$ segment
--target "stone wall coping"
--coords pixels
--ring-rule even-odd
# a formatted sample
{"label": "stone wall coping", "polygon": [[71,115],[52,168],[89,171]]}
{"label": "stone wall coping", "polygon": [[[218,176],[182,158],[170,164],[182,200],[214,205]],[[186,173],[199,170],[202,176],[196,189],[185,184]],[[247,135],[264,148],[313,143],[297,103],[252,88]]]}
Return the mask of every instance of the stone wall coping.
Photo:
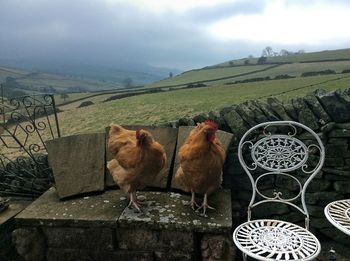
{"label": "stone wall coping", "polygon": [[202,216],[200,212],[193,211],[187,204],[190,200],[190,196],[171,192],[155,192],[145,191],[137,193],[147,197],[144,205],[142,214],[133,209],[127,208],[128,201],[124,193],[120,190],[108,190],[101,194],[65,200],[59,200],[56,189],[52,187],[40,197],[14,218],[18,226],[40,226],[63,227],[106,227],[113,228],[120,227],[127,228],[131,227],[138,228],[145,228],[157,230],[166,229],[170,230],[215,233],[229,232],[232,227],[231,200],[231,194],[229,190],[220,190],[212,195],[209,200],[216,209],[216,211],[209,210],[206,216]]}

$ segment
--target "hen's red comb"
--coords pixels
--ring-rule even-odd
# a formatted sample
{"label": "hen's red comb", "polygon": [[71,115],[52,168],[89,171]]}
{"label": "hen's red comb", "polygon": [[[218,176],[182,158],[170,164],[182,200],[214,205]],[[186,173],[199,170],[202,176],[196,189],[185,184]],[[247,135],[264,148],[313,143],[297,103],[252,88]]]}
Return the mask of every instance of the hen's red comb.
{"label": "hen's red comb", "polygon": [[214,129],[216,130],[214,131],[218,130],[218,124],[214,121],[210,119],[209,119],[204,122],[205,124],[210,126]]}
{"label": "hen's red comb", "polygon": [[137,128],[136,131],[136,138],[139,139],[140,137],[140,132],[142,129],[141,128]]}

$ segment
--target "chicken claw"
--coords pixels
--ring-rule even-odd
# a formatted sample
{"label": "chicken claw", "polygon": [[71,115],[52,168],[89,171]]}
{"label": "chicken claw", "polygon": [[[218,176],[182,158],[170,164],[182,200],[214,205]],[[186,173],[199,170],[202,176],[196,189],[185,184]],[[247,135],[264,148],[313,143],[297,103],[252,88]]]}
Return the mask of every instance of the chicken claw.
{"label": "chicken claw", "polygon": [[140,212],[141,213],[142,211],[140,207],[141,207],[141,202],[139,202],[137,198],[136,193],[131,193],[129,194],[130,200],[128,206],[128,208],[132,208],[133,207],[137,209],[139,213]]}
{"label": "chicken claw", "polygon": [[203,208],[203,216],[206,216],[206,210],[209,209],[216,210],[215,208],[210,206],[208,203],[207,194],[204,194],[204,199],[202,205],[195,211],[198,211]]}
{"label": "chicken claw", "polygon": [[192,195],[191,197],[191,201],[186,204],[187,205],[191,206],[192,210],[196,210],[195,209],[196,206],[198,209],[199,205],[196,203],[195,198],[195,192],[191,191]]}

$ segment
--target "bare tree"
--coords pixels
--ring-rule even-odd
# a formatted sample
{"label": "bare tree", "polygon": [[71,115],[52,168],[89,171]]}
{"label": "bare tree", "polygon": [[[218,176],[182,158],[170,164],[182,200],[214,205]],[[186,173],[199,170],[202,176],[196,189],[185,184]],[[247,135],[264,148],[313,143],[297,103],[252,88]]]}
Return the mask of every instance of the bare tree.
{"label": "bare tree", "polygon": [[293,53],[285,49],[283,49],[280,51],[280,55],[283,56],[287,56],[293,54]]}
{"label": "bare tree", "polygon": [[269,57],[274,56],[274,52],[272,48],[273,47],[267,46],[264,50],[263,48],[262,56]]}
{"label": "bare tree", "polygon": [[129,77],[127,78],[125,78],[122,82],[125,88],[129,88],[133,86],[133,80]]}

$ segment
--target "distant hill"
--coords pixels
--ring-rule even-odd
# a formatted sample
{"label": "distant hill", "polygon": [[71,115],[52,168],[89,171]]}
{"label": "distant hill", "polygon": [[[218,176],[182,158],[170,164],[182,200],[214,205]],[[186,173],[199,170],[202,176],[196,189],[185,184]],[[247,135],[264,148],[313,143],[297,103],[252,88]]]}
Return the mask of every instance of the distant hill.
{"label": "distant hill", "polygon": [[154,82],[145,86],[149,88],[175,87],[192,87],[199,84],[204,86],[219,84],[231,84],[239,81],[262,80],[269,77],[271,79],[283,77],[300,77],[304,73],[312,73],[330,70],[335,73],[340,73],[344,70],[350,69],[350,49],[342,49],[340,50],[326,51],[279,56],[265,57],[262,61],[257,58],[246,58],[228,61],[218,64],[204,67],[204,68],[187,71],[177,76]]}
{"label": "distant hill", "polygon": [[[302,62],[300,63],[309,62],[316,62],[342,60],[350,60],[350,48],[347,49],[327,50],[316,52],[304,53],[287,55],[281,56],[282,55],[277,56],[267,57],[267,63],[291,63]],[[238,65],[244,65],[247,60],[249,64],[256,64],[259,58],[241,58],[243,59],[233,60],[229,61],[212,66],[209,66],[205,68],[222,67]]]}
{"label": "distant hill", "polygon": [[72,92],[83,92],[101,90],[107,90],[119,88],[123,86],[97,80],[83,79],[77,77],[54,74],[39,72],[0,66],[0,83],[4,85],[5,95],[9,92],[15,92],[12,96],[17,96],[18,94],[35,93],[49,93]]}
{"label": "distant hill", "polygon": [[[263,103],[270,97],[277,97],[282,100],[287,100],[303,96],[318,89],[330,91],[337,89],[341,92],[350,87],[350,49],[294,55],[267,57],[263,64],[258,64],[258,58],[236,60],[223,63],[185,72],[179,75],[155,82],[139,88],[115,89],[97,92],[69,94],[66,98],[57,93],[55,100],[59,110],[60,127],[62,136],[93,131],[102,130],[112,122],[133,125],[143,125],[160,124],[173,121],[183,117],[192,117],[201,113],[208,113],[213,110],[217,111],[225,107],[255,99]],[[56,75],[3,68],[6,74],[16,78],[18,82],[44,78],[59,77]],[[72,79],[68,77],[67,82]],[[83,105],[90,105],[82,108]]]}
{"label": "distant hill", "polygon": [[[64,78],[87,81],[91,80],[122,87],[126,79],[130,79],[133,86],[143,85],[168,77],[169,73],[177,74],[181,72],[177,69],[161,68],[155,67],[144,64],[130,64],[126,63],[106,64],[84,64],[76,62],[68,62],[37,60],[16,60],[0,59],[0,66],[7,67],[16,68],[27,71],[54,74]],[[99,90],[98,86],[95,90]]]}

